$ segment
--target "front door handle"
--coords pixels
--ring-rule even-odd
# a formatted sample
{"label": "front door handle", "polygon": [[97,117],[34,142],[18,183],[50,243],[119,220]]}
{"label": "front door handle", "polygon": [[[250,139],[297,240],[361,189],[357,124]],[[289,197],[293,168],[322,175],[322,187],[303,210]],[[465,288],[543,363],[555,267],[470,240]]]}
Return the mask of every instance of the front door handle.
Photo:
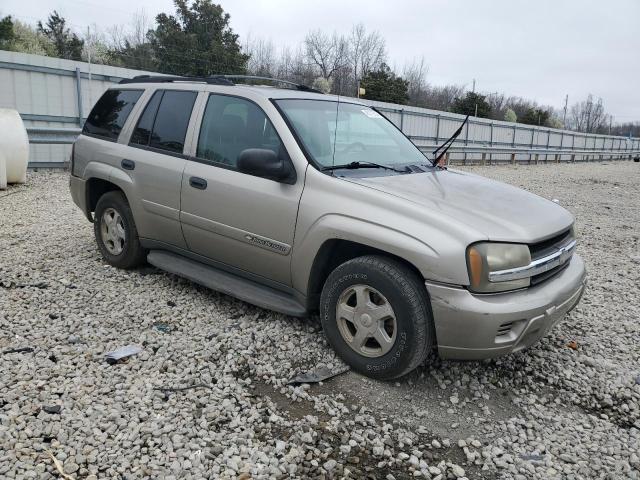
{"label": "front door handle", "polygon": [[203,190],[207,188],[207,182],[206,180],[199,177],[190,177],[189,181],[190,187],[191,185],[194,189],[195,188]]}
{"label": "front door handle", "polygon": [[131,160],[127,159],[123,159],[121,162],[121,165],[123,169],[128,170],[134,170],[135,168],[135,162]]}

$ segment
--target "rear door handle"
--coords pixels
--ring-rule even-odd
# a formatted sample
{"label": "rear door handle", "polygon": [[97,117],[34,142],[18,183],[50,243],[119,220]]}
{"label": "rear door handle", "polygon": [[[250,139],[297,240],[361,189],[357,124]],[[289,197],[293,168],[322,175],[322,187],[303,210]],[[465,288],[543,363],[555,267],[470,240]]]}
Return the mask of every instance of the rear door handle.
{"label": "rear door handle", "polygon": [[206,180],[199,177],[190,177],[189,181],[190,187],[191,185],[194,189],[195,188],[203,190],[207,188],[207,182]]}
{"label": "rear door handle", "polygon": [[134,170],[135,168],[135,162],[131,160],[127,159],[123,159],[121,162],[121,165],[123,169],[128,170]]}

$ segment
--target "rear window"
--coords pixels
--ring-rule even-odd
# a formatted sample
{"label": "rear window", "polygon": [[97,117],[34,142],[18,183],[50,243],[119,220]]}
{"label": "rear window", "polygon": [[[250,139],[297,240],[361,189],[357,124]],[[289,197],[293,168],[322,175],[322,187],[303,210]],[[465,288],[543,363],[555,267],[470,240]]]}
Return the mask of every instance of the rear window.
{"label": "rear window", "polygon": [[132,109],[142,94],[142,90],[107,90],[94,106],[87,119],[83,129],[83,133],[97,136],[113,140],[117,139]]}
{"label": "rear window", "polygon": [[197,94],[197,92],[185,91],[161,90],[156,92],[148,103],[131,137],[131,143],[151,147],[176,153],[182,153],[189,121]]}

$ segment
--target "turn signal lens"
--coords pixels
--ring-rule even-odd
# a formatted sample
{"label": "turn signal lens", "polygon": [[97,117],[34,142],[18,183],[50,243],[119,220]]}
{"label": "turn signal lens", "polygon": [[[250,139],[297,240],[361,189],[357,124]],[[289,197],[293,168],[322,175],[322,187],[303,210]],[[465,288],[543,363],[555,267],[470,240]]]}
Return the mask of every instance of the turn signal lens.
{"label": "turn signal lens", "polygon": [[471,286],[475,289],[481,285],[482,279],[482,273],[483,265],[482,256],[478,250],[474,247],[470,247],[468,253],[469,267],[469,271],[471,283]]}

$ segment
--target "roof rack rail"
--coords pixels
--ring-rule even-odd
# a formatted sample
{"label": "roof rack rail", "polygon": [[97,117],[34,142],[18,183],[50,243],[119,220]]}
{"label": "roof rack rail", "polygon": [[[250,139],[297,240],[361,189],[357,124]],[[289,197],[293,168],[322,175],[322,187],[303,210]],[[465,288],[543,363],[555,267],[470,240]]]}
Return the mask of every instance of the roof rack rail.
{"label": "roof rack rail", "polygon": [[160,83],[183,82],[195,82],[212,84],[217,85],[234,85],[233,81],[230,80],[221,75],[217,75],[205,77],[193,76],[176,76],[144,75],[140,75],[129,79],[123,79],[118,83],[122,84],[135,83]]}
{"label": "roof rack rail", "polygon": [[150,75],[141,75],[128,79],[122,79],[119,84],[138,83],[160,83],[183,82],[196,82],[217,85],[235,85],[234,80],[253,80],[284,84],[292,87],[297,90],[302,91],[322,94],[323,92],[305,85],[285,80],[262,76],[244,75],[223,75],[201,76],[172,76]]}
{"label": "roof rack rail", "polygon": [[232,80],[255,80],[271,82],[275,83],[279,83],[291,86],[297,90],[302,91],[317,93],[324,93],[320,91],[311,87],[286,80],[269,77],[262,76],[246,75],[222,75],[222,77]]}

